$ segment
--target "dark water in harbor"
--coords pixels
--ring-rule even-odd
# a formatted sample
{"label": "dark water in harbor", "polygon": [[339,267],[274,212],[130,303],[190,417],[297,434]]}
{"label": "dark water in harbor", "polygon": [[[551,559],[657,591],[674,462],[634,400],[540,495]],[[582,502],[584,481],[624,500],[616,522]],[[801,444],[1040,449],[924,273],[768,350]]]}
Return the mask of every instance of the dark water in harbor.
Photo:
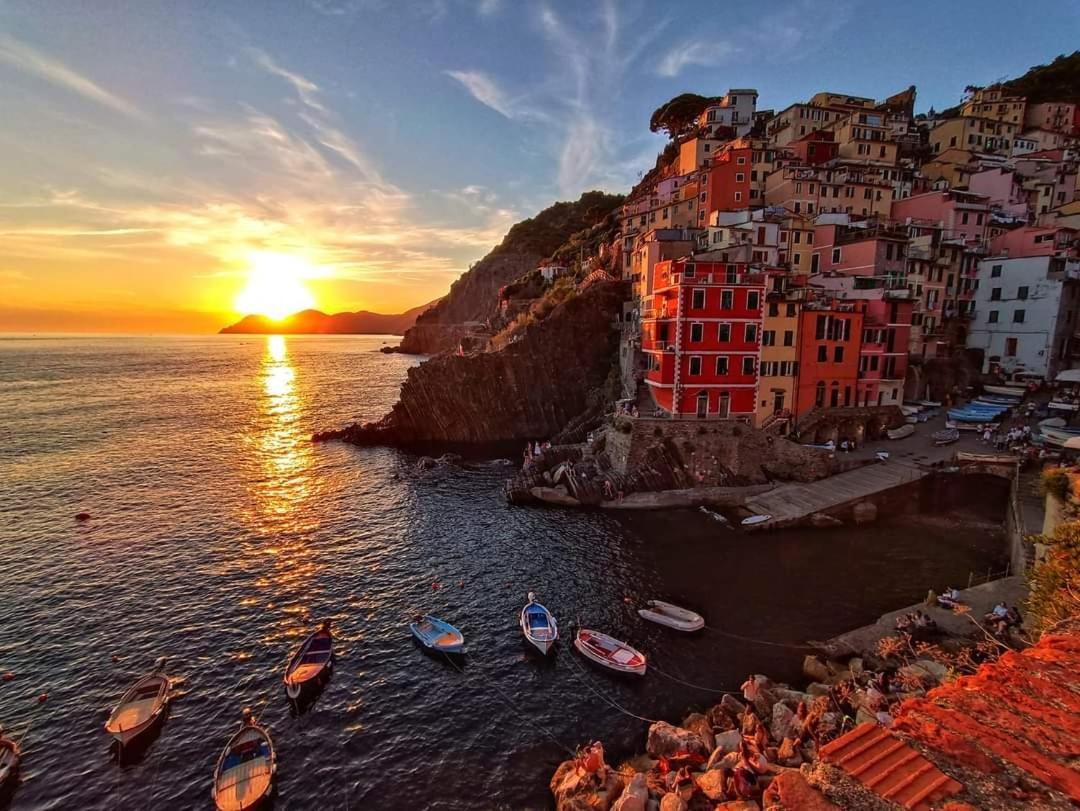
{"label": "dark water in harbor", "polygon": [[[802,652],[707,632],[690,638],[641,622],[630,605],[657,596],[699,608],[717,629],[773,643],[797,642],[846,630],[999,560],[998,543],[982,531],[897,526],[739,536],[698,513],[630,515],[505,507],[500,491],[508,468],[490,462],[420,473],[408,453],[308,442],[312,430],[385,413],[412,358],[377,353],[380,337],[1,338],[0,344],[0,669],[18,677],[0,684],[0,722],[16,734],[33,722],[25,741],[24,780],[13,799],[15,808],[207,808],[213,763],[246,705],[261,711],[280,752],[277,808],[545,808],[549,775],[571,746],[599,737],[619,756],[642,744],[645,725],[614,710],[609,701],[645,717],[673,719],[716,696],[670,679],[716,688],[737,686],[749,671],[795,679]],[[631,641],[651,655],[649,675],[629,684],[587,668],[565,642],[549,663],[526,653],[515,619],[530,588],[568,625],[576,619]],[[113,764],[102,725],[115,698],[162,654],[181,685],[164,730],[136,763]],[[335,676],[310,712],[294,718],[281,689],[281,670],[291,648],[313,623],[329,616],[336,623],[340,653]],[[461,672],[418,651],[404,625],[417,610],[429,610],[460,624],[471,649]],[[73,519],[82,510],[94,516],[84,526]]]}

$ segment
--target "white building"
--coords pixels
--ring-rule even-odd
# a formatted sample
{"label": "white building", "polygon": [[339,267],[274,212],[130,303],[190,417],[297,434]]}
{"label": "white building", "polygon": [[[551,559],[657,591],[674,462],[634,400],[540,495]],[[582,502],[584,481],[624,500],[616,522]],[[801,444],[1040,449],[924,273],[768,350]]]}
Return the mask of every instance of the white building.
{"label": "white building", "polygon": [[755,89],[731,89],[719,102],[706,108],[699,119],[699,125],[707,129],[710,135],[715,133],[720,137],[729,137],[716,131],[719,129],[724,130],[729,129],[734,131],[736,137],[746,136],[752,129],[758,93]]}
{"label": "white building", "polygon": [[1006,373],[1021,371],[1039,375],[1050,381],[1062,370],[1068,368],[1073,333],[1080,331],[1080,261],[1047,256],[1033,256],[1016,258],[992,257],[979,262],[973,319],[967,342],[968,347],[983,350],[983,371],[987,372],[996,364]]}

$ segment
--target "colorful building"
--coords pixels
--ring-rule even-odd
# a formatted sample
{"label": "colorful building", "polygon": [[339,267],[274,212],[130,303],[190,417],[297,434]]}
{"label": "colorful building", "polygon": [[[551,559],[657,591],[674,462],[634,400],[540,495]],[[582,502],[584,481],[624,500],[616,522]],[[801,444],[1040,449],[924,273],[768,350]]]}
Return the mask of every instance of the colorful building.
{"label": "colorful building", "polygon": [[957,190],[928,192],[892,202],[891,219],[906,225],[924,223],[944,228],[943,238],[958,238],[970,242],[980,243],[986,241],[989,218],[989,207],[984,196]]}
{"label": "colorful building", "polygon": [[983,88],[974,89],[961,106],[961,115],[967,117],[979,117],[1012,124],[1019,127],[1023,126],[1026,119],[1026,97],[1009,95],[999,84]]}
{"label": "colorful building", "polygon": [[796,406],[796,382],[799,372],[799,358],[798,331],[805,288],[769,290],[766,297],[759,362],[759,372],[757,394],[756,423],[757,427],[765,427],[778,420],[784,420],[787,426]]}
{"label": "colorful building", "polygon": [[748,208],[750,204],[751,178],[753,151],[749,143],[744,138],[729,143],[713,155],[710,165],[702,172],[703,178],[701,186],[705,196],[702,204],[707,217],[717,211],[736,211]]}
{"label": "colorful building", "polygon": [[797,336],[799,364],[796,386],[796,419],[800,418],[815,408],[853,407],[857,402],[859,364],[865,305],[863,301],[837,302],[828,297],[823,300],[807,301],[801,310]]}
{"label": "colorful building", "polygon": [[756,269],[741,263],[698,262],[686,258],[655,265],[652,300],[642,313],[642,349],[647,357],[645,381],[659,407],[673,416],[726,419],[754,420],[763,307],[768,277],[782,271]]}

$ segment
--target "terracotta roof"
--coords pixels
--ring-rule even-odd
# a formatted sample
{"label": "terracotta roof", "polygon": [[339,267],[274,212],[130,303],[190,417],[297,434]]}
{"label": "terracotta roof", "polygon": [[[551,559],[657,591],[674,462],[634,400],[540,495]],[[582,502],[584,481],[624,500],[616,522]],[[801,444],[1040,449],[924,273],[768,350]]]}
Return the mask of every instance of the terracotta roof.
{"label": "terracotta roof", "polygon": [[913,811],[929,811],[933,804],[962,791],[963,785],[944,774],[914,749],[883,728],[873,723],[865,723],[822,748],[820,758],[843,770],[883,798]]}
{"label": "terracotta roof", "polygon": [[1002,765],[1068,797],[1073,803],[1080,803],[1080,774],[1072,764],[1080,752],[1080,632],[1067,635],[1045,637],[1035,646],[1021,653],[1008,652],[993,663],[981,666],[975,675],[961,677],[928,693],[926,697],[904,702],[893,729],[913,738],[961,766],[984,773],[999,783],[1002,794],[1009,792],[1010,784],[1002,774]]}

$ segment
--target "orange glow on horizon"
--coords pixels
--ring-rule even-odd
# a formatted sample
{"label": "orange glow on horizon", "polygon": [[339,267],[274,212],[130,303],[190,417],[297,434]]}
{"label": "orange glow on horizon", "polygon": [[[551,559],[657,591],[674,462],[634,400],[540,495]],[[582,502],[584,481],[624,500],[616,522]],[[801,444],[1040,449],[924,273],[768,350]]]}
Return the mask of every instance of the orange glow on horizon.
{"label": "orange glow on horizon", "polygon": [[276,321],[296,312],[314,307],[317,302],[303,280],[315,276],[315,269],[310,262],[298,256],[268,251],[252,252],[250,257],[251,267],[246,286],[237,297],[234,305],[238,313],[264,315]]}

